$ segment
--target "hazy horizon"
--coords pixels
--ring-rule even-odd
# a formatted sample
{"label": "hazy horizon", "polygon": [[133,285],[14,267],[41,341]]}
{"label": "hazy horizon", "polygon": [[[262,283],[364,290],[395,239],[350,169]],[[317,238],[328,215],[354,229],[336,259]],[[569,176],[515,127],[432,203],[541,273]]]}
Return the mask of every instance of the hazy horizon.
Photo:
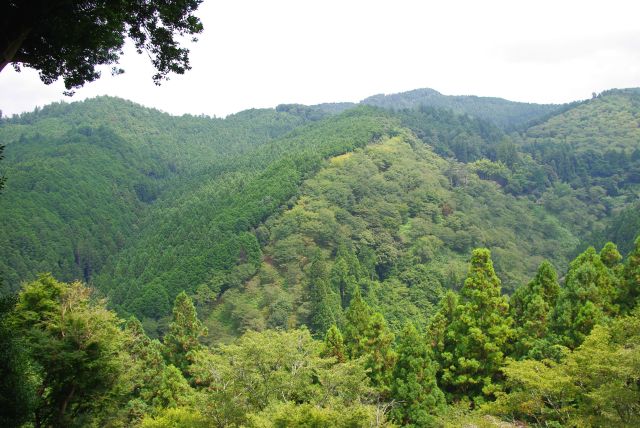
{"label": "hazy horizon", "polygon": [[609,89],[640,86],[640,29],[637,25],[640,4],[617,0],[604,6],[598,2],[562,2],[542,1],[523,3],[457,1],[439,5],[407,0],[390,6],[383,1],[302,3],[290,0],[265,3],[252,0],[228,1],[205,1],[197,12],[206,26],[197,43],[191,45],[191,70],[184,75],[174,75],[159,88],[152,83],[153,68],[145,56],[136,54],[129,44],[125,47],[121,65],[127,73],[113,78],[105,66],[102,78],[79,89],[73,98],[64,97],[61,81],[48,86],[40,81],[36,71],[27,68],[16,74],[9,65],[0,74],[0,108],[7,116],[58,101],[75,101],[102,95],[116,96],[173,114],[202,114],[221,117],[251,108],[270,108],[282,103],[317,104],[331,102],[357,102],[371,95],[399,93],[419,88],[432,88],[446,95],[471,95],[497,97],[519,102],[559,104],[589,98],[592,93]]}
{"label": "hazy horizon", "polygon": [[[29,113],[33,111],[37,108],[42,108],[49,105],[62,102],[67,104],[95,99],[101,97],[110,97],[117,98],[140,105],[145,108],[154,109],[172,116],[178,116],[187,115],[200,116],[202,115],[214,118],[224,118],[253,109],[273,109],[280,105],[293,104],[305,105],[311,107],[324,104],[334,104],[347,103],[358,104],[372,96],[381,95],[390,96],[425,89],[434,90],[444,96],[449,96],[453,97],[460,96],[464,96],[486,98],[497,98],[512,102],[536,104],[545,104],[560,105],[591,98],[591,95],[582,99],[569,100],[565,103],[531,103],[527,101],[515,101],[500,97],[494,97],[490,95],[480,96],[473,94],[445,94],[435,88],[416,88],[405,91],[392,93],[373,93],[359,100],[341,100],[327,101],[311,104],[307,104],[292,102],[282,102],[270,106],[250,107],[223,115],[212,115],[204,113],[200,113],[184,112],[185,113],[166,111],[156,106],[145,104],[121,95],[103,94],[99,94],[94,96],[81,98],[71,97],[66,97],[41,105],[34,106],[31,110],[27,110],[11,114],[9,114],[1,109],[3,117],[10,117],[24,113]],[[636,89],[634,88],[607,88],[610,89]]]}

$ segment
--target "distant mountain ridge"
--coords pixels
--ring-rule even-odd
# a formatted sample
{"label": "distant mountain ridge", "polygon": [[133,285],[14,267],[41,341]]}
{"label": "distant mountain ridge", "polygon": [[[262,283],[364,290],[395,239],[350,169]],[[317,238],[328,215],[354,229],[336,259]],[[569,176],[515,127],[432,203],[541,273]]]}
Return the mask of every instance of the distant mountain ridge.
{"label": "distant mountain ridge", "polygon": [[524,125],[529,122],[559,109],[562,105],[552,104],[541,104],[517,102],[495,97],[482,97],[471,95],[445,95],[433,89],[423,88],[405,92],[387,95],[383,94],[374,95],[364,99],[359,103],[393,110],[412,109],[424,106],[448,109],[460,114],[466,114],[480,119],[487,120],[505,129],[512,129]]}
{"label": "distant mountain ridge", "polygon": [[[515,103],[497,98],[446,96],[428,88],[399,94],[372,96],[359,103],[330,103],[311,106],[284,103],[273,109],[250,109],[222,119],[191,115],[174,116],[117,98],[103,97],[70,104],[60,103],[0,121],[0,141],[7,146],[0,170],[9,180],[0,200],[0,274],[5,292],[17,289],[21,281],[33,279],[41,271],[65,280],[81,279],[101,290],[122,314],[137,314],[152,331],[162,331],[161,319],[170,311],[170,303],[180,291],[213,293],[209,305],[222,305],[210,327],[225,338],[244,329],[310,321],[310,261],[321,260],[329,273],[341,254],[345,259],[359,258],[367,273],[358,276],[398,292],[398,299],[424,277],[439,290],[459,287],[470,247],[491,247],[497,272],[508,291],[527,281],[543,257],[564,267],[582,238],[594,231],[604,231],[604,240],[625,235],[640,188],[639,90],[606,91],[594,99],[562,106]],[[424,300],[424,296],[406,299],[398,308]],[[434,304],[439,294],[427,292]],[[622,211],[619,223],[609,221]],[[410,268],[421,264],[428,272]],[[404,314],[393,322],[398,327]]]}
{"label": "distant mountain ridge", "polygon": [[632,152],[637,149],[640,141],[640,88],[630,88],[628,89],[617,89],[605,91],[597,96],[574,106],[565,111],[560,111],[543,122],[530,127],[526,130],[525,135],[530,139],[539,143],[552,141],[568,145],[576,152],[582,152],[591,151],[595,153],[603,153],[609,150],[620,150],[628,152]]}
{"label": "distant mountain ridge", "polygon": [[[484,97],[472,95],[445,95],[431,88],[422,88],[404,92],[389,94],[377,94],[366,98],[357,103],[346,102],[326,103],[308,106],[315,111],[327,114],[336,114],[359,105],[368,105],[394,111],[409,109],[432,108],[447,109],[459,114],[466,114],[475,118],[485,120],[508,131],[525,128],[532,124],[545,120],[555,114],[573,106],[573,104],[542,104],[519,102],[512,101],[496,97]],[[291,106],[295,104],[277,106]]]}

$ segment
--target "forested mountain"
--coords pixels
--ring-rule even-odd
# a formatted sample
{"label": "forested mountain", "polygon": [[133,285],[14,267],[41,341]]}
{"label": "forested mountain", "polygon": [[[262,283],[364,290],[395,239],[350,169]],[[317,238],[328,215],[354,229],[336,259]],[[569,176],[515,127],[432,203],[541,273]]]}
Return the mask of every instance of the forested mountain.
{"label": "forested mountain", "polygon": [[[567,263],[579,241],[576,228],[566,224],[531,200],[504,193],[495,182],[480,179],[462,164],[437,157],[430,148],[407,131],[399,130],[364,148],[331,158],[315,176],[304,182],[296,202],[291,208],[269,220],[256,231],[264,241],[264,260],[257,276],[244,286],[225,294],[215,316],[223,323],[231,322],[236,334],[245,330],[305,324],[323,333],[331,324],[341,322],[341,311],[347,307],[356,289],[361,288],[367,302],[384,315],[394,330],[398,331],[409,320],[423,327],[446,289],[457,289],[462,285],[469,251],[475,247],[484,246],[492,248],[497,271],[506,290],[511,290],[534,275],[539,263],[546,258],[561,266]],[[319,284],[337,292],[335,302],[313,295]],[[333,315],[327,317],[325,305],[336,305],[329,310]]]}
{"label": "forested mountain", "polygon": [[[476,246],[492,247],[497,271],[508,291],[527,281],[544,257],[562,267],[580,246],[580,238],[588,234],[600,242],[614,236],[616,215],[637,197],[639,149],[633,147],[638,93],[615,90],[561,113],[519,134],[510,134],[486,121],[430,107],[385,111],[361,107],[335,114],[347,106],[338,103],[332,113],[318,106],[282,105],[275,110],[250,110],[222,119],[188,116],[174,117],[124,101],[105,97],[74,104],[58,104],[2,121],[1,136],[7,143],[7,175],[11,177],[2,200],[2,272],[6,288],[16,289],[21,280],[34,278],[37,272],[49,271],[63,280],[80,279],[94,283],[123,313],[133,313],[151,322],[167,316],[172,299],[182,290],[222,296],[213,316],[222,317],[224,331],[243,332],[234,316],[222,315],[254,275],[274,265],[280,277],[268,279],[286,298],[270,303],[282,308],[297,307],[278,316],[293,325],[308,324],[314,309],[309,307],[309,261],[319,257],[330,271],[340,249],[368,266],[373,302],[385,291],[403,294],[417,274],[431,291],[428,296],[403,297],[403,308],[436,303],[443,290],[460,288],[468,251]],[[240,298],[245,325],[267,325],[271,315],[261,289],[251,298]],[[331,229],[323,239],[305,230],[304,222],[284,233],[279,223],[293,212],[323,218],[315,227]],[[603,132],[591,138],[572,137],[599,148],[578,150],[558,130],[583,129],[583,122],[595,123]],[[626,148],[603,147],[619,136]],[[603,110],[609,112],[609,122],[599,122]],[[630,249],[632,238],[626,237],[622,248]]]}
{"label": "forested mountain", "polygon": [[432,107],[450,110],[459,114],[465,114],[494,123],[494,124],[507,129],[517,128],[553,112],[561,107],[560,105],[526,103],[509,101],[504,99],[492,97],[462,96],[450,96],[444,95],[435,90],[427,88],[400,93],[386,95],[380,94],[369,97],[361,101],[362,104],[371,105],[393,110],[414,109],[421,107]]}
{"label": "forested mountain", "polygon": [[[5,364],[18,364],[26,397],[39,381],[29,367],[40,369],[48,393],[23,404],[49,425],[171,426],[290,426],[314,420],[321,426],[399,425],[436,426],[483,420],[478,409],[499,417],[536,423],[587,426],[638,422],[634,368],[637,336],[624,331],[637,324],[638,277],[640,169],[640,91],[612,89],[588,101],[562,106],[513,103],[496,98],[446,97],[430,89],[389,96],[374,96],[357,105],[341,103],[312,106],[284,104],[272,109],[249,110],[224,118],[173,116],[116,98],[102,97],[73,104],[58,104],[0,121],[0,142],[6,146],[0,172],[8,177],[0,202],[0,272],[4,296],[22,290],[0,304],[0,339],[5,346]],[[560,393],[548,384],[522,409],[523,385],[536,384],[534,373],[570,380],[584,375],[574,365],[595,349],[603,359],[621,359],[625,372],[606,375],[626,382],[604,392],[596,379],[549,404],[544,397]],[[56,348],[70,351],[61,358],[94,365],[77,372],[70,395],[63,367],[50,358]],[[616,416],[597,410],[618,392],[630,397]],[[33,365],[23,367],[11,359],[26,346]],[[102,332],[87,349],[83,329]],[[8,332],[15,330],[25,337],[16,342]],[[343,419],[347,407],[355,412],[352,420]],[[131,378],[122,370],[129,365],[136,369]],[[133,316],[124,329],[120,320]]]}
{"label": "forested mountain", "polygon": [[0,203],[2,235],[0,273],[10,288],[15,289],[21,280],[33,278],[36,272],[49,271],[64,280],[80,278],[86,281],[135,234],[141,222],[157,199],[186,180],[204,170],[210,178],[237,169],[237,157],[290,130],[304,122],[300,117],[271,110],[246,111],[223,120],[192,116],[174,117],[118,99],[104,97],[79,103],[52,105],[38,111],[1,121],[0,138],[6,145],[5,175],[11,176]]}
{"label": "forested mountain", "polygon": [[360,109],[314,124],[300,128],[280,139],[274,140],[236,160],[243,167],[219,176],[205,174],[194,177],[188,187],[180,187],[165,199],[156,202],[156,207],[145,223],[141,224],[138,239],[120,253],[96,280],[99,287],[109,292],[115,304],[126,304],[125,310],[156,319],[168,313],[170,302],[183,289],[193,292],[203,283],[213,292],[217,293],[252,276],[261,260],[260,238],[254,229],[296,195],[300,182],[318,169],[323,158],[342,153],[364,145],[384,134],[390,120],[382,113]]}
{"label": "forested mountain", "polygon": [[[537,123],[541,123],[558,113],[567,110],[581,102],[577,102],[563,105],[516,102],[494,97],[481,97],[469,95],[460,95],[456,96],[444,95],[434,89],[424,88],[405,92],[392,94],[379,94],[368,97],[360,101],[359,105],[369,105],[394,111],[409,110],[414,110],[422,108],[436,108],[480,119],[507,130],[522,130]],[[328,113],[338,113],[354,107],[359,103],[341,102],[339,103],[327,103],[311,106],[312,109]]]}
{"label": "forested mountain", "polygon": [[572,150],[579,153],[590,152],[601,154],[611,151],[619,151],[632,152],[638,149],[638,141],[640,137],[640,89],[607,90],[588,102],[583,103],[526,130],[525,135],[535,143],[542,144],[550,141],[559,142],[570,146]]}

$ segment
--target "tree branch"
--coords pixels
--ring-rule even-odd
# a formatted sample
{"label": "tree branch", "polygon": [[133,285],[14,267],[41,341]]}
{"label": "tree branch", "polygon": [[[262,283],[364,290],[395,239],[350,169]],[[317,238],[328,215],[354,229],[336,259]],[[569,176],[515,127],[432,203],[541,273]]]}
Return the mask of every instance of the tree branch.
{"label": "tree branch", "polygon": [[0,63],[0,73],[4,68],[4,67],[13,61],[15,56],[27,37],[31,31],[31,28],[24,28],[20,33],[17,38],[9,42],[6,47],[2,53],[2,59]]}

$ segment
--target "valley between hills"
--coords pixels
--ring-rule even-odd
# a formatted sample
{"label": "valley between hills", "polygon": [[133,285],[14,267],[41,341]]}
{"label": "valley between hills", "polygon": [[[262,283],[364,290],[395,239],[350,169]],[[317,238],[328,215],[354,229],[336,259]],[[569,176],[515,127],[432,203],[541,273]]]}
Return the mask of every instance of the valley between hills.
{"label": "valley between hills", "polygon": [[1,388],[13,391],[16,413],[37,415],[43,426],[248,427],[491,426],[638,426],[640,417],[640,89],[612,89],[587,100],[561,105],[518,103],[498,98],[443,95],[429,88],[397,94],[372,96],[358,103],[283,104],[271,109],[251,109],[226,117],[174,116],[118,98],[104,97],[52,105],[0,120],[0,141],[4,147],[0,170],[7,180],[0,196],[0,331],[4,364],[12,367]]}

